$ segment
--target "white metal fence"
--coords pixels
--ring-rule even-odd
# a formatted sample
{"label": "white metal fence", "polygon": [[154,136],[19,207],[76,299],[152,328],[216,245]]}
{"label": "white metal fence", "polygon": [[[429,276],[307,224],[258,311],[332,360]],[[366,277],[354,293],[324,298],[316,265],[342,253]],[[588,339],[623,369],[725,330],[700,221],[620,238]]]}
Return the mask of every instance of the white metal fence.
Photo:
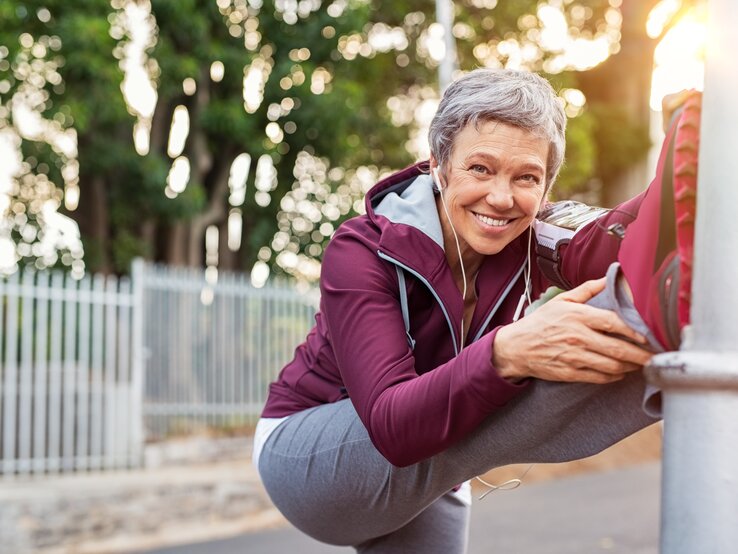
{"label": "white metal fence", "polygon": [[137,381],[131,359],[132,303],[131,282],[126,279],[95,277],[76,281],[61,273],[25,271],[0,281],[0,359],[3,368],[0,375],[1,461],[2,473],[54,472],[128,466],[140,457],[141,439],[140,390],[131,385]]}
{"label": "white metal fence", "polygon": [[220,274],[215,284],[207,284],[202,271],[150,266],[140,266],[144,312],[143,337],[146,370],[144,414],[149,438],[186,433],[203,428],[232,429],[255,423],[264,402],[268,384],[293,356],[295,347],[303,340],[314,321],[317,299],[315,290],[298,291],[292,284],[276,282],[262,288],[252,288],[247,277],[239,274]]}
{"label": "white metal fence", "polygon": [[300,291],[285,283],[254,289],[244,276],[224,274],[213,285],[206,282],[203,272],[151,266],[135,261],[131,279],[96,276],[77,281],[62,273],[25,271],[0,280],[0,472],[4,475],[132,467],[140,464],[144,440],[185,433],[209,427],[238,427],[255,422],[262,406],[268,383],[288,360],[312,324],[317,304],[316,290]]}

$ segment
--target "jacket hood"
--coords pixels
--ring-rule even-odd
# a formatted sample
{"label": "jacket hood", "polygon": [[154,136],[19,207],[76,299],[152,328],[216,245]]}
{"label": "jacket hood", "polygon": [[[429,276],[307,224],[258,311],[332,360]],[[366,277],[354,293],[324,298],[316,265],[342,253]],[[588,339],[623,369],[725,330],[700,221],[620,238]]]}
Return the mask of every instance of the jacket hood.
{"label": "jacket hood", "polygon": [[376,221],[376,216],[383,216],[392,223],[412,226],[420,231],[434,242],[442,249],[444,248],[443,234],[440,221],[437,215],[437,210],[435,198],[435,185],[431,176],[426,174],[420,174],[383,190],[381,194],[377,195],[373,203],[373,213]]}
{"label": "jacket hood", "polygon": [[375,184],[367,193],[365,197],[365,201],[366,213],[373,219],[374,211],[376,207],[386,195],[403,189],[409,185],[417,177],[430,174],[430,162],[426,160],[407,167],[386,177]]}

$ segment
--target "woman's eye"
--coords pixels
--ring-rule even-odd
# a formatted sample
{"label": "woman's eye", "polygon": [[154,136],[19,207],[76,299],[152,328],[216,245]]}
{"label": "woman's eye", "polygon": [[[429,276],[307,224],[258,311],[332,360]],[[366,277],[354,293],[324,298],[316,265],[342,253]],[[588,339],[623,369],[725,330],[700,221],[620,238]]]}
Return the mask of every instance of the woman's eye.
{"label": "woman's eye", "polygon": [[486,167],[486,166],[479,164],[474,164],[469,167],[470,171],[477,173],[487,173],[488,171]]}
{"label": "woman's eye", "polygon": [[540,182],[540,178],[536,175],[530,174],[525,174],[518,178],[525,182],[533,184],[537,184]]}

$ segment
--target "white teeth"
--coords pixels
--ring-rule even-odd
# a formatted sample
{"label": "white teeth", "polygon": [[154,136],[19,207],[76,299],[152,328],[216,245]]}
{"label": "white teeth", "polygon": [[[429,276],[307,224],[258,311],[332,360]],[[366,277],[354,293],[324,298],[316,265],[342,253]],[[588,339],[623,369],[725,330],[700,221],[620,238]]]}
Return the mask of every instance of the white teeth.
{"label": "white teeth", "polygon": [[509,219],[495,219],[479,214],[474,214],[478,219],[487,225],[494,226],[502,226],[506,225],[509,221]]}

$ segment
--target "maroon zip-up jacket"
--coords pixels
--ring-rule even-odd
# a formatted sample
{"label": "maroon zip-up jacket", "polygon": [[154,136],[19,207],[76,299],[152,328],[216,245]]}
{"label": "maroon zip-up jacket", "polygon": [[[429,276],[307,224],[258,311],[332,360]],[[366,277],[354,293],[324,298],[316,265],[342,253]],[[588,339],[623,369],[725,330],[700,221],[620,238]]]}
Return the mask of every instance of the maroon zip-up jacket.
{"label": "maroon zip-up jacket", "polygon": [[[392,175],[375,185],[366,196],[366,214],[349,220],[339,227],[325,251],[320,278],[321,302],[315,325],[271,387],[262,417],[283,417],[311,407],[349,397],[377,449],[395,466],[411,465],[444,450],[471,432],[488,416],[526,388],[526,384],[513,384],[500,377],[491,361],[493,343],[498,327],[510,323],[524,288],[523,268],[526,262],[527,233],[523,233],[500,252],[485,259],[476,278],[477,303],[464,349],[457,353],[464,304],[445,257],[440,224],[426,161]],[[562,249],[561,273],[572,286],[604,275],[609,265],[616,260],[619,240],[605,231],[614,221],[627,225],[640,204],[640,195],[579,231],[568,246]],[[533,294],[537,295],[550,284],[531,258]],[[401,306],[399,267],[405,279],[409,326],[407,334]]]}

